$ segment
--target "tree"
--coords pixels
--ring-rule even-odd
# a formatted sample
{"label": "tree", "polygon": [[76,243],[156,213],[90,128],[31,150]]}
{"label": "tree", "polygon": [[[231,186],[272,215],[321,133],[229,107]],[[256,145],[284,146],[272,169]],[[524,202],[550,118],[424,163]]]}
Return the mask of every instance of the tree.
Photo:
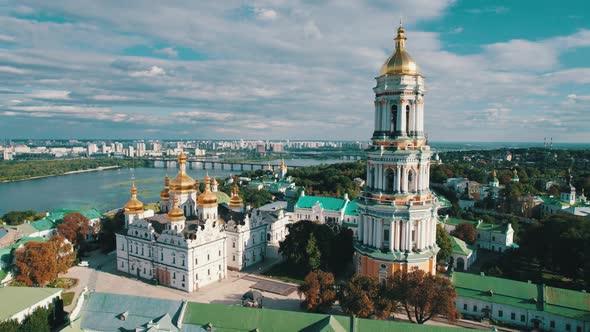
{"label": "tree", "polygon": [[331,273],[324,272],[320,270],[316,270],[309,273],[305,278],[305,282],[298,289],[298,293],[301,297],[302,293],[305,297],[304,305],[307,311],[312,312],[324,312],[330,309],[336,300],[337,294],[336,295],[334,275]]}
{"label": "tree", "polygon": [[389,295],[392,299],[399,302],[406,312],[408,319],[421,325],[436,315],[443,315],[450,321],[455,320],[458,315],[454,304],[456,296],[455,288],[448,279],[442,276],[432,275],[421,270],[417,270],[406,273],[398,270],[395,274],[387,279],[392,291]]}
{"label": "tree", "polygon": [[89,220],[83,214],[76,212],[70,212],[64,216],[62,223],[58,225],[57,230],[58,234],[63,236],[72,243],[74,247],[79,248],[82,242],[86,240],[90,228],[89,224]]}
{"label": "tree", "polygon": [[23,320],[20,331],[25,332],[50,332],[50,327],[49,320],[50,312],[48,308],[42,307],[38,307],[28,316]]}
{"label": "tree", "polygon": [[98,235],[98,241],[100,245],[102,253],[106,253],[116,249],[116,233],[124,228],[125,218],[123,210],[119,210],[116,214],[112,216],[105,219],[102,223],[100,231]]}
{"label": "tree", "polygon": [[56,254],[56,264],[58,273],[63,273],[67,272],[70,267],[74,264],[76,257],[75,253],[71,244],[66,238],[58,234],[56,234],[51,237],[49,242],[55,246]]}
{"label": "tree", "polygon": [[312,271],[316,270],[320,267],[321,261],[321,253],[317,245],[315,237],[313,233],[311,233],[306,247],[306,252],[308,256],[308,265],[310,270]]}
{"label": "tree", "polygon": [[449,235],[446,231],[441,225],[437,225],[436,234],[436,243],[440,249],[437,255],[437,261],[442,262],[447,261],[452,254],[453,245],[451,239]]}
{"label": "tree", "polygon": [[19,332],[20,328],[20,325],[17,320],[13,319],[8,320],[0,321],[0,331],[7,332]]}
{"label": "tree", "polygon": [[29,286],[38,285],[43,286],[57,278],[59,270],[56,258],[57,256],[57,250],[55,244],[51,242],[26,242],[23,248],[18,249],[15,253],[16,260],[17,274],[16,280],[25,283]]}
{"label": "tree", "polygon": [[[284,241],[280,242],[279,252],[285,257],[288,264],[292,267],[294,271],[302,271],[301,277],[305,275],[315,267],[320,269],[338,272],[344,271],[351,261],[354,252],[353,243],[353,233],[349,228],[331,227],[327,224],[320,224],[310,221],[303,220],[287,226],[289,231]],[[314,244],[310,246],[311,234],[314,239]],[[319,254],[319,266],[318,263],[318,256],[314,247],[317,247]]]}
{"label": "tree", "polygon": [[347,314],[353,314],[361,318],[367,318],[375,313],[376,309],[376,303],[379,302],[380,292],[380,286],[378,281],[376,278],[359,275],[354,275],[342,288],[339,294],[338,298],[343,311]]}
{"label": "tree", "polygon": [[472,223],[468,222],[462,222],[464,223],[459,223],[453,231],[451,231],[450,235],[454,236],[464,241],[469,244],[473,244],[475,243],[476,231]]}
{"label": "tree", "polygon": [[2,216],[2,221],[9,225],[15,226],[23,223],[28,220],[29,221],[37,220],[40,216],[36,212],[32,210],[28,210],[24,211],[11,211],[7,213]]}

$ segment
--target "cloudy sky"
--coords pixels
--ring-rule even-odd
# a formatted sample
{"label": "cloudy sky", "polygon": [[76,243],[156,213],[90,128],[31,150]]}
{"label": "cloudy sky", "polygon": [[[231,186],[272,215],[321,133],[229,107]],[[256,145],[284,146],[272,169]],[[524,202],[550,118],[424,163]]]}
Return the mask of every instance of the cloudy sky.
{"label": "cloudy sky", "polygon": [[541,141],[547,136],[558,142],[586,142],[590,140],[590,5],[584,0],[562,2],[545,0],[498,1],[468,0],[316,0],[210,1],[90,0],[12,1],[0,0],[0,138],[264,138],[368,140],[373,131],[372,88],[381,65],[392,51],[395,30],[401,15],[407,32],[407,46],[426,79],[426,129],[432,141]]}

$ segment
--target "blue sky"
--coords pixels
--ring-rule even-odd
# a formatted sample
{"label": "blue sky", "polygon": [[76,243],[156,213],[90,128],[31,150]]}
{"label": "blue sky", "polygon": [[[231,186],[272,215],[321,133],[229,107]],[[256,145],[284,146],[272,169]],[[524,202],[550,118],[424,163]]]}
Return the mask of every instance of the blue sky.
{"label": "blue sky", "polygon": [[581,0],[561,2],[542,0],[496,1],[470,0],[378,0],[154,1],[144,0],[114,1],[66,0],[36,1],[0,1],[0,138],[203,138],[368,140],[373,131],[372,88],[380,67],[392,50],[394,33],[401,15],[407,32],[407,46],[426,79],[426,129],[432,141],[540,141],[549,136],[558,142],[586,142],[590,140],[590,3]]}

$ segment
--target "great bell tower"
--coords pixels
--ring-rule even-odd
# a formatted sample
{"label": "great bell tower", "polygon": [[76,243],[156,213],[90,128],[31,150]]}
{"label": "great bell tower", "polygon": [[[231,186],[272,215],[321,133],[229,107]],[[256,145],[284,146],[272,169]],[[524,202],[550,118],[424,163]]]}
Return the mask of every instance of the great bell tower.
{"label": "great bell tower", "polygon": [[406,50],[406,40],[405,31],[400,22],[395,41],[395,50],[382,67],[376,85],[373,89],[375,96],[374,107],[375,126],[368,154],[366,187],[359,198],[359,208],[360,220],[355,256],[358,273],[378,277],[381,281],[398,270],[407,271],[419,268],[433,275],[436,270],[436,227],[438,200],[429,190],[429,174],[431,151],[424,135],[424,77],[420,74],[418,66]]}

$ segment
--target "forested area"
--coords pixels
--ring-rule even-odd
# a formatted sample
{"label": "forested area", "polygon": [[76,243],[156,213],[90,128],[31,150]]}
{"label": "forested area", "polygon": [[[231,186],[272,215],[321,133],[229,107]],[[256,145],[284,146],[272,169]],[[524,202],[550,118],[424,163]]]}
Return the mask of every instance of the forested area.
{"label": "forested area", "polygon": [[86,159],[81,158],[77,159],[66,159],[44,160],[10,161],[0,161],[0,182],[7,181],[21,180],[36,177],[58,175],[69,172],[110,166],[133,167],[139,167],[143,166],[143,161],[139,160],[110,158],[92,158]]}
{"label": "forested area", "polygon": [[288,174],[293,177],[297,185],[302,186],[315,195],[320,195],[340,197],[347,192],[352,200],[359,195],[361,188],[353,180],[356,178],[365,179],[366,175],[366,162],[353,162],[351,163],[345,163],[326,165],[312,166],[296,169],[289,169]]}

